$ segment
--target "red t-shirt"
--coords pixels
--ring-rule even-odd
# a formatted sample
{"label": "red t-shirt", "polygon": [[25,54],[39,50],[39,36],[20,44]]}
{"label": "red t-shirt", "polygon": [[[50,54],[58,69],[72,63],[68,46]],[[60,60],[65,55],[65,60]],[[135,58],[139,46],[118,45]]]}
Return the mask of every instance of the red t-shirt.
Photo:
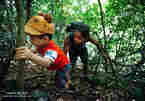
{"label": "red t-shirt", "polygon": [[60,46],[56,45],[56,43],[52,40],[50,40],[47,46],[46,46],[42,48],[38,48],[38,52],[43,56],[45,56],[46,52],[50,50],[52,50],[56,52],[57,54],[57,55],[56,59],[55,59],[53,64],[48,67],[49,70],[56,70],[64,68],[68,63],[69,63],[68,58],[64,53],[59,47]]}

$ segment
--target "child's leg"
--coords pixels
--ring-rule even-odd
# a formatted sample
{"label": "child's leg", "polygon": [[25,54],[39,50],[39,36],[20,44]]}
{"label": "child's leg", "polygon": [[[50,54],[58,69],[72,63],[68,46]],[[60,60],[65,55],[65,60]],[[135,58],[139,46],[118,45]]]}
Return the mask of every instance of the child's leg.
{"label": "child's leg", "polygon": [[70,88],[71,82],[71,75],[70,77],[71,67],[69,63],[68,65],[67,63],[66,68],[64,68],[64,70],[66,81],[65,88]]}
{"label": "child's leg", "polygon": [[59,70],[56,71],[56,77],[55,75],[56,81],[56,88],[65,88],[66,81],[63,76],[64,75],[63,72],[62,72]]}
{"label": "child's leg", "polygon": [[66,67],[65,68],[61,70],[57,70],[56,73],[56,87],[59,88],[68,88],[70,81],[70,65],[66,65]]}

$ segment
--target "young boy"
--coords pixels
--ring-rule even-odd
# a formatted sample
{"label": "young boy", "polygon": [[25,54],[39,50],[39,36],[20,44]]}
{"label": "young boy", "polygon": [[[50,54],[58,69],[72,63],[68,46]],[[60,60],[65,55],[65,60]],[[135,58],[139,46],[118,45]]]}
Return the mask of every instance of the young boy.
{"label": "young boy", "polygon": [[68,27],[67,25],[66,31],[70,34],[64,39],[64,50],[65,54],[69,53],[70,61],[72,65],[72,69],[73,69],[76,62],[78,56],[80,56],[81,60],[84,65],[84,75],[87,75],[88,67],[88,52],[86,47],[86,43],[89,42],[90,42],[97,46],[100,45],[97,43],[99,42],[95,40],[91,37],[90,36],[89,32],[90,32],[89,26],[88,25],[81,22],[75,22],[71,23]]}
{"label": "young boy", "polygon": [[47,14],[39,13],[39,15],[37,16],[33,16],[28,22],[25,26],[24,29],[25,31],[30,37],[32,44],[36,46],[37,50],[40,54],[41,56],[38,55],[34,53],[29,49],[25,47],[21,47],[16,49],[16,59],[18,60],[25,59],[30,60],[35,63],[47,68],[49,69],[47,70],[56,70],[56,87],[59,88],[67,88],[69,87],[70,79],[69,73],[70,67],[69,62],[67,57],[64,53],[56,44],[52,39],[52,36],[54,32],[54,25],[52,21],[52,16]]}

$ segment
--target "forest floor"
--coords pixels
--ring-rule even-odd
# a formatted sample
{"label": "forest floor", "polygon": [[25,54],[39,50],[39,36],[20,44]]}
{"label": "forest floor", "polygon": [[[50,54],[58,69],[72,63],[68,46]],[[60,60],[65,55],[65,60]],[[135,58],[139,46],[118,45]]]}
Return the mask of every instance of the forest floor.
{"label": "forest floor", "polygon": [[[27,61],[27,62],[24,68],[24,91],[26,94],[26,96],[30,96],[29,97],[33,95],[32,93],[34,92],[37,95],[41,95],[38,92],[52,90],[52,92],[55,96],[57,92],[55,85],[55,72],[53,71],[48,71],[47,68],[43,68],[37,65],[33,64],[32,63]],[[93,84],[93,88],[92,85],[86,80],[82,80],[81,75],[83,71],[82,70],[81,64],[80,66],[76,66],[75,70],[71,73],[72,78],[73,90],[74,93],[69,95],[74,96],[76,93],[76,91],[83,95],[84,96],[94,96],[98,98],[98,97],[102,97],[102,99],[108,99],[106,100],[98,100],[99,101],[118,101],[117,99],[124,99],[123,97],[125,93],[123,92],[125,91],[119,91],[119,89],[105,89],[104,86],[98,85]],[[9,68],[9,72],[7,77],[6,80],[6,84],[9,89],[10,86],[11,90],[14,90],[16,85],[16,77],[18,69],[17,67],[16,69],[16,62],[12,62]],[[2,92],[7,91],[7,89],[3,89],[5,88],[1,89],[0,90],[0,97]],[[93,75],[94,74],[93,72],[89,72],[88,75],[89,76]],[[119,98],[117,94],[121,95],[121,98],[120,97]],[[102,78],[106,76],[104,75],[102,75]],[[121,101],[126,101],[124,100],[118,100]],[[96,100],[92,100],[92,101],[96,101]],[[61,93],[60,91],[59,94]],[[43,101],[45,101],[44,99]],[[83,101],[85,101],[84,99]],[[43,91],[42,90],[43,88]],[[1,101],[1,98],[0,100]],[[115,100],[112,100],[113,99]]]}

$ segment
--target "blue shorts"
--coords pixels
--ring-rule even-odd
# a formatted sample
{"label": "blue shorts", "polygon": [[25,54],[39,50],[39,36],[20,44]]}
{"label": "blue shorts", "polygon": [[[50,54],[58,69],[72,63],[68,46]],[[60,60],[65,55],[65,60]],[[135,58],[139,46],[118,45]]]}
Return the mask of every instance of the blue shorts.
{"label": "blue shorts", "polygon": [[60,70],[56,70],[56,77],[55,75],[56,83],[56,87],[59,88],[65,88],[65,86],[68,80],[70,80],[70,74],[69,73],[71,68],[70,64],[68,64],[65,66],[66,67]]}

